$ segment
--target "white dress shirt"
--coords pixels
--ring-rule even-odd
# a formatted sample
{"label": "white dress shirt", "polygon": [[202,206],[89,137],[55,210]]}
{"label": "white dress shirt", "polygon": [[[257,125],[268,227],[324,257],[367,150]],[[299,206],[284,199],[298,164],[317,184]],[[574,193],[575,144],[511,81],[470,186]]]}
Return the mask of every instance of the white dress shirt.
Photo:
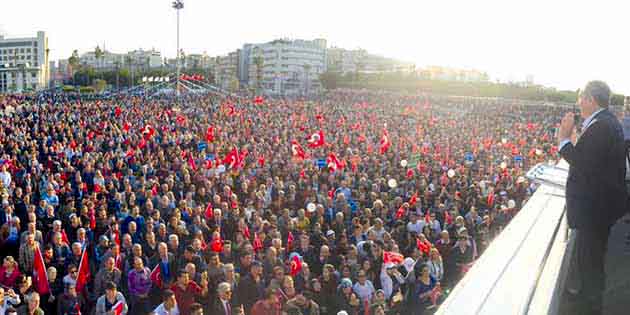
{"label": "white dress shirt", "polygon": [[170,310],[166,310],[166,309],[163,303],[161,304],[152,312],[156,315],[177,315],[181,314],[179,312],[178,306],[176,305],[171,309]]}

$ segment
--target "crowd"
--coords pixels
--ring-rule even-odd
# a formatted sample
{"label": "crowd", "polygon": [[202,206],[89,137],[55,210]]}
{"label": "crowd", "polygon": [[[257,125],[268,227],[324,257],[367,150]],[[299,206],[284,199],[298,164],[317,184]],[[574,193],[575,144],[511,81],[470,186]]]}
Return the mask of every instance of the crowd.
{"label": "crowd", "polygon": [[310,101],[201,95],[172,98],[117,97],[106,100],[83,100],[55,95],[39,96],[0,96],[0,259],[0,314],[183,314],[255,314],[348,314],[425,314],[434,310],[536,188],[523,177],[529,165],[557,158],[554,128],[562,111],[550,106],[517,104],[513,101],[431,97],[421,93],[411,94],[358,91],[337,91]]}

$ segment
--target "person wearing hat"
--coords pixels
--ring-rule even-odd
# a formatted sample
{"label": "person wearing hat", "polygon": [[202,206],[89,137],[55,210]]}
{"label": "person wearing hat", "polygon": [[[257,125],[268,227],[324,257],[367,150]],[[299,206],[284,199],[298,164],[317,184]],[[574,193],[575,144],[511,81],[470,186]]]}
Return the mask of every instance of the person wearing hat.
{"label": "person wearing hat", "polygon": [[240,280],[235,293],[236,305],[243,305],[245,315],[251,315],[251,309],[255,303],[263,297],[264,289],[264,282],[262,277],[263,265],[260,261],[256,260],[251,263],[250,272]]}
{"label": "person wearing hat", "polygon": [[122,303],[122,311],[121,315],[126,315],[128,311],[128,308],[126,300],[122,293],[117,290],[116,284],[110,281],[105,284],[105,294],[101,296],[97,299],[95,315],[110,315],[113,308],[118,302]]}
{"label": "person wearing hat", "polygon": [[109,249],[110,244],[109,243],[109,238],[105,235],[101,235],[99,238],[98,244],[95,249],[95,259],[98,265],[101,265],[103,257],[107,252]]}
{"label": "person wearing hat", "polygon": [[352,281],[348,278],[343,278],[340,282],[335,300],[336,300],[335,311],[339,312],[340,311],[345,311],[351,313],[349,314],[354,314],[354,311],[357,310],[360,303],[355,303],[358,305],[352,305],[353,298],[353,294],[356,301],[356,295],[354,294],[352,286],[353,286]]}

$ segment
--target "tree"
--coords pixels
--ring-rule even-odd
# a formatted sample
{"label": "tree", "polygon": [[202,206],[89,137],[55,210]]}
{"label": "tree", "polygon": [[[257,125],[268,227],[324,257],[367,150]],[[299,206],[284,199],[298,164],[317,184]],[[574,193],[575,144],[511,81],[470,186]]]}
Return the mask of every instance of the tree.
{"label": "tree", "polygon": [[68,59],[68,63],[70,67],[70,71],[73,85],[75,84],[74,79],[74,75],[76,70],[78,70],[79,64],[79,57],[77,49],[73,50],[72,54]]}
{"label": "tree", "polygon": [[97,63],[99,68],[102,68],[102,59],[104,55],[104,52],[100,49],[101,48],[97,45],[94,52],[95,54],[95,58],[97,61]]}
{"label": "tree", "polygon": [[131,56],[127,55],[126,57],[125,55],[124,61],[127,68],[131,70],[131,79],[129,82],[129,88],[130,88],[135,84],[134,79],[134,75],[133,60]]}
{"label": "tree", "polygon": [[107,85],[107,83],[105,80],[101,79],[98,79],[94,80],[94,89],[99,93],[103,92],[105,89]]}
{"label": "tree", "polygon": [[338,82],[342,80],[340,73],[331,71],[326,71],[328,72],[321,73],[319,76],[319,80],[324,87],[325,89],[330,90],[337,88]]}
{"label": "tree", "polygon": [[232,76],[229,82],[229,87],[232,92],[236,92],[238,91],[240,86],[238,78],[236,76]]}

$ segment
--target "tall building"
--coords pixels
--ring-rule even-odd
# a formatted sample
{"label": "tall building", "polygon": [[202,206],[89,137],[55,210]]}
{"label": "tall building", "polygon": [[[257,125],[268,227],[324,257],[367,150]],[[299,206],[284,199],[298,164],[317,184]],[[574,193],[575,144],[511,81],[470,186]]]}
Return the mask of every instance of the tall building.
{"label": "tall building", "polygon": [[240,59],[242,54],[240,49],[235,50],[223,56],[218,56],[215,58],[214,73],[215,83],[218,87],[231,90],[240,88],[241,84],[239,78],[239,69]]}
{"label": "tall building", "polygon": [[20,92],[30,90],[37,90],[47,87],[50,76],[48,53],[48,39],[44,31],[38,31],[36,37],[16,38],[6,38],[0,34],[0,92]]}
{"label": "tall building", "polygon": [[278,95],[290,95],[309,94],[320,90],[319,75],[327,70],[326,55],[326,39],[305,40],[297,39],[293,40],[285,39],[279,39],[260,44],[245,44],[240,52],[239,72],[239,82],[246,83],[249,88],[254,89],[260,88],[266,93]]}

